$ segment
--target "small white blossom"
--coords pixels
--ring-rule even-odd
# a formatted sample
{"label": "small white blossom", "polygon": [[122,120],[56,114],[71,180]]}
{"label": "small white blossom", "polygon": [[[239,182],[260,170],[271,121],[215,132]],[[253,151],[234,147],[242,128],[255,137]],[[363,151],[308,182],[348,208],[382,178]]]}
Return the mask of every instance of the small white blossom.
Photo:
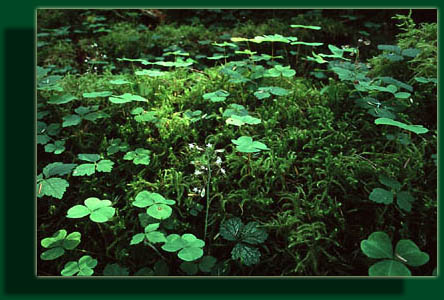
{"label": "small white blossom", "polygon": [[206,146],[207,148],[211,148],[212,146],[212,144],[211,143],[207,143]]}
{"label": "small white blossom", "polygon": [[191,190],[196,193],[200,191],[199,190],[197,187],[195,187]]}
{"label": "small white blossom", "polygon": [[222,159],[218,156],[217,155],[216,162],[214,162],[218,165],[220,165],[222,163]]}
{"label": "small white blossom", "polygon": [[197,170],[195,170],[194,175],[200,175],[203,173],[201,171]]}
{"label": "small white blossom", "polygon": [[192,144],[188,144],[188,146],[191,150],[192,149],[196,146],[195,145],[191,143]]}
{"label": "small white blossom", "polygon": [[204,197],[205,195],[205,188],[203,188],[200,194],[201,197]]}
{"label": "small white blossom", "polygon": [[205,166],[201,166],[200,169],[203,170],[207,170],[207,167]]}
{"label": "small white blossom", "polygon": [[223,168],[220,169],[221,173],[225,175],[226,173],[225,169]]}

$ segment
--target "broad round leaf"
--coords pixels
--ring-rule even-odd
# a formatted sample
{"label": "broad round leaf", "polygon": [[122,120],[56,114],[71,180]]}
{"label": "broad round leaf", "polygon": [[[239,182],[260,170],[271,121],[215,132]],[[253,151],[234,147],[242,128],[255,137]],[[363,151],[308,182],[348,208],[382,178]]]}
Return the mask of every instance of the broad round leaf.
{"label": "broad round leaf", "polygon": [[183,248],[183,249],[179,251],[178,256],[181,259],[185,261],[193,261],[198,259],[203,256],[203,252],[202,248],[196,247],[186,247],[188,248]]}
{"label": "broad round leaf", "polygon": [[185,245],[181,237],[177,234],[171,234],[166,237],[166,241],[164,245],[161,248],[166,251],[169,252],[175,252],[184,247]]}
{"label": "broad round leaf", "polygon": [[172,212],[172,208],[169,206],[165,204],[154,204],[147,209],[147,214],[156,219],[157,219],[161,220],[166,219],[171,216]]}
{"label": "broad round leaf", "polygon": [[408,265],[414,267],[420,266],[426,264],[429,260],[429,255],[426,253],[421,251],[416,244],[412,241],[403,239],[398,242],[395,249],[395,257],[403,262]]}
{"label": "broad round leaf", "polygon": [[182,241],[183,239],[185,246],[183,247],[199,247],[201,248],[205,246],[205,242],[204,241],[197,238],[192,234],[187,233],[182,235]]}
{"label": "broad round leaf", "polygon": [[62,247],[54,247],[56,248],[52,248],[44,252],[40,255],[40,258],[43,260],[53,260],[63,255],[65,251]]}
{"label": "broad round leaf", "polygon": [[382,232],[374,232],[365,240],[361,241],[361,249],[368,257],[373,258],[393,258],[393,251],[392,244],[390,238],[386,233]]}
{"label": "broad round leaf", "polygon": [[115,208],[111,207],[104,207],[96,210],[91,213],[90,218],[93,221],[98,223],[102,223],[107,221],[113,217],[115,213]]}
{"label": "broad round leaf", "polygon": [[386,190],[381,188],[375,188],[371,193],[369,196],[369,199],[377,203],[390,204],[394,201],[393,200],[394,196],[392,192]]}
{"label": "broad round leaf", "polygon": [[411,276],[411,273],[409,269],[403,264],[397,261],[393,260],[384,260],[379,262],[378,262],[373,265],[369,268],[369,276]]}
{"label": "broad round leaf", "polygon": [[215,257],[211,256],[204,256],[200,262],[199,265],[199,269],[203,272],[211,272],[211,270],[215,265],[217,261],[217,260]]}
{"label": "broad round leaf", "polygon": [[90,215],[90,210],[86,207],[82,205],[76,205],[68,210],[66,218],[81,218],[87,216],[89,213]]}
{"label": "broad round leaf", "polygon": [[147,191],[143,191],[138,193],[135,199],[136,200],[132,202],[132,205],[142,208],[153,205],[154,204],[154,200],[151,193]]}
{"label": "broad round leaf", "polygon": [[380,175],[378,179],[380,180],[378,181],[385,185],[391,188],[397,192],[401,189],[402,185],[396,180],[385,175]]}

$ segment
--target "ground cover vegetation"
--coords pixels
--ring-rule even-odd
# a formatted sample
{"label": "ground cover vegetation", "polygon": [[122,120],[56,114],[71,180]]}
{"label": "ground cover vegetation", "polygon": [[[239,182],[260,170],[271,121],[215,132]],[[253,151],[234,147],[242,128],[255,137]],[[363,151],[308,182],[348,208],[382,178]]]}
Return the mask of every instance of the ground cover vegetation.
{"label": "ground cover vegetation", "polygon": [[36,119],[37,165],[36,183],[37,219],[37,274],[43,276],[257,276],[436,276],[437,258],[437,35],[436,10],[227,10],[167,10],[145,9],[107,10],[39,9],[37,13]]}

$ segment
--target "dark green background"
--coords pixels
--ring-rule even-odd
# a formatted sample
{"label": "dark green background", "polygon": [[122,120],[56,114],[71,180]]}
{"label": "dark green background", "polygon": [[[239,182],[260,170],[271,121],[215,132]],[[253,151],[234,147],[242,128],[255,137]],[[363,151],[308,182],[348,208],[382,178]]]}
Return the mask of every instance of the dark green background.
{"label": "dark green background", "polygon": [[[120,279],[38,279],[34,276],[35,260],[35,220],[34,171],[35,159],[34,122],[35,118],[34,87],[34,33],[35,9],[39,7],[73,7],[80,8],[97,7],[169,7],[173,8],[214,7],[252,8],[265,7],[271,2],[245,1],[157,1],[10,1],[0,3],[0,68],[1,72],[0,87],[1,94],[0,111],[0,194],[1,203],[0,250],[0,294],[2,298],[61,298],[120,298],[124,296],[135,298],[149,297],[162,298],[224,299],[231,297],[250,299],[358,299],[435,299],[444,293],[443,278],[389,279],[370,279],[364,278],[352,279],[328,278],[274,279]],[[288,7],[327,8],[419,8],[418,3],[422,7],[439,8],[438,1],[425,1],[408,3],[404,1],[316,1],[274,1],[272,8]]]}

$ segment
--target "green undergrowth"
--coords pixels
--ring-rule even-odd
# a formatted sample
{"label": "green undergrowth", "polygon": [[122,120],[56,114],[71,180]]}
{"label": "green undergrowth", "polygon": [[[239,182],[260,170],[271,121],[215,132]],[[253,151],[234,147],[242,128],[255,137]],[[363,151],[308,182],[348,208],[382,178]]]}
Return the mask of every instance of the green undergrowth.
{"label": "green undergrowth", "polygon": [[[260,28],[250,23],[236,28],[230,38],[224,39],[200,25],[162,25],[151,31],[137,29],[130,23],[109,26],[111,32],[96,41],[111,56],[115,67],[81,73],[70,72],[60,77],[48,63],[63,64],[51,47],[47,58],[38,60],[42,67],[38,68],[37,160],[38,241],[49,238],[62,229],[50,242],[39,244],[38,253],[57,247],[38,261],[39,275],[215,275],[245,276],[252,275],[293,276],[322,275],[367,275],[373,252],[361,253],[360,244],[374,232],[382,231],[394,241],[409,239],[430,256],[430,262],[411,270],[414,275],[431,275],[436,265],[436,172],[437,134],[436,127],[420,118],[424,105],[412,106],[400,111],[386,100],[403,101],[405,94],[398,94],[382,83],[366,90],[344,77],[344,69],[324,66],[322,60],[344,59],[345,54],[327,44],[315,50],[310,46],[267,41],[258,43],[254,36],[276,33],[272,40],[303,32],[298,38],[306,42],[316,28],[287,28],[289,34],[275,32],[272,19]],[[422,59],[403,64],[413,77],[435,78],[431,71],[420,72]],[[416,80],[411,96],[419,101],[437,91]],[[374,199],[372,192],[384,188],[381,176],[397,181],[401,187]],[[308,72],[317,68],[327,79],[317,79],[297,67],[291,69],[291,60],[309,66]],[[385,198],[389,193],[410,203],[409,209]],[[77,232],[75,246],[62,244],[67,233]],[[383,116],[400,126],[377,125],[375,119]],[[412,36],[399,36],[400,48],[412,47],[404,41]],[[423,124],[426,132],[414,133],[417,128],[406,124]],[[320,35],[340,31],[340,23]],[[372,76],[397,76],[373,71]],[[206,31],[209,43],[199,43]],[[179,32],[182,42],[173,46]],[[329,50],[333,49],[331,55],[317,56]],[[383,108],[393,115],[380,115]],[[391,252],[385,256],[392,259],[396,254]],[[211,62],[215,55],[225,56]],[[303,22],[302,16],[291,19]],[[230,39],[240,37],[251,41]]]}

